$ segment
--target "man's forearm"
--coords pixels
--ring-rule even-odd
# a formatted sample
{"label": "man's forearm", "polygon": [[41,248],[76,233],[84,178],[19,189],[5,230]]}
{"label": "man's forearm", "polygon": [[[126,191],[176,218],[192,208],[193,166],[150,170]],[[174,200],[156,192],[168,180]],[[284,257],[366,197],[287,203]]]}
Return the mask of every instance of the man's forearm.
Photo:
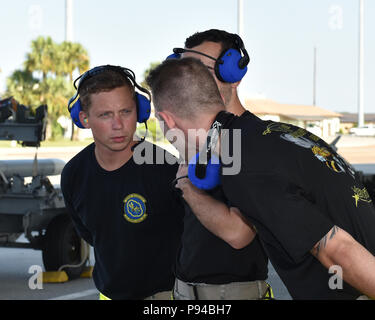
{"label": "man's forearm", "polygon": [[201,223],[210,231],[217,236],[225,241],[233,247],[237,249],[243,248],[253,240],[256,234],[252,227],[243,217],[238,209],[234,208],[230,208],[225,204],[217,200],[200,190],[190,184],[183,187],[183,197]]}
{"label": "man's forearm", "polygon": [[344,280],[364,294],[375,299],[375,257],[361,245],[357,241],[349,243],[333,257],[333,264],[342,267],[343,277]]}
{"label": "man's forearm", "polygon": [[342,271],[343,280],[362,293],[370,297],[375,298],[375,258],[370,252],[354,239],[352,237],[349,233],[335,226],[314,248],[312,252],[323,265],[328,268],[334,265],[341,267]]}

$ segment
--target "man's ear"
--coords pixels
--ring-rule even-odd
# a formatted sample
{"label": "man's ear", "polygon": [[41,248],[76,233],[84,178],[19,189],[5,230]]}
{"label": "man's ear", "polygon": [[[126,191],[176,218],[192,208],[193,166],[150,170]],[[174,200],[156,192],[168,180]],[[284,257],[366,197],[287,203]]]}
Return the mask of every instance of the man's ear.
{"label": "man's ear", "polygon": [[88,129],[89,127],[90,129],[90,126],[88,122],[88,114],[86,112],[82,111],[80,111],[79,116],[80,121],[83,126]]}
{"label": "man's ear", "polygon": [[164,121],[164,122],[168,128],[168,129],[172,129],[176,127],[176,124],[174,116],[167,110],[163,111],[158,112],[158,119]]}

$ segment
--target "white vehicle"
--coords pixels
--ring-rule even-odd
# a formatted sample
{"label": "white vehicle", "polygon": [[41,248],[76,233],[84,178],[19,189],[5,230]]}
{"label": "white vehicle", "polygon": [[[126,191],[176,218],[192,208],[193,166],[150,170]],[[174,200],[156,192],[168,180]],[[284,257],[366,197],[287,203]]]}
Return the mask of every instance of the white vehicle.
{"label": "white vehicle", "polygon": [[355,127],[350,129],[350,133],[359,136],[375,136],[375,126],[371,124],[369,124],[362,127]]}

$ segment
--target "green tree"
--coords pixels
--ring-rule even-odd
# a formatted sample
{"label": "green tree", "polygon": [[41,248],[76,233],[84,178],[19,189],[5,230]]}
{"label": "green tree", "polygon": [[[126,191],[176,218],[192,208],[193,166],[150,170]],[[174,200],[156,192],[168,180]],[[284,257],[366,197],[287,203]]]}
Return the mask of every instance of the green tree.
{"label": "green tree", "polygon": [[[71,85],[73,81],[73,72],[77,71],[81,74],[88,70],[90,62],[88,52],[81,44],[64,41],[59,46],[58,51],[59,55],[58,70],[58,74],[64,75],[68,75]],[[74,124],[72,121],[71,126],[71,139],[72,141],[77,139],[77,132]]]}
{"label": "green tree", "polygon": [[48,77],[45,81],[41,82],[40,87],[40,99],[39,97],[40,104],[48,104],[48,120],[51,127],[51,135],[52,139],[58,138],[62,133],[60,126],[57,121],[60,116],[67,114],[67,102],[70,97],[74,95],[74,91],[71,85],[66,79],[65,77],[59,76],[54,77]]}
{"label": "green tree", "polygon": [[38,103],[39,87],[39,80],[36,78],[34,78],[32,72],[25,70],[15,70],[10,77],[6,81],[7,88],[6,95],[10,95],[14,97],[18,101],[25,105],[35,105]]}
{"label": "green tree", "polygon": [[[159,122],[155,117],[151,117],[147,122],[148,131],[147,133],[148,139],[155,143],[158,142],[162,142],[167,143],[167,141],[165,140],[163,132],[162,132],[160,127]],[[146,79],[150,72],[160,64],[160,62],[151,62],[148,67],[143,73],[143,81],[139,84],[143,87],[149,90],[151,90],[150,89],[146,82]],[[145,136],[146,134],[146,128],[144,124],[139,124],[137,128],[137,132],[139,136]]]}
{"label": "green tree", "polygon": [[60,44],[55,43],[50,37],[45,38],[39,37],[31,42],[31,52],[27,53],[24,64],[25,70],[16,70],[7,80],[7,87],[6,94],[13,97],[21,103],[32,107],[36,107],[42,104],[48,104],[48,124],[53,127],[47,130],[51,132],[54,139],[59,131],[52,128],[59,127],[57,120],[61,115],[68,115],[67,106],[68,99],[74,95],[74,88],[72,84],[73,74],[76,70],[81,73],[85,71],[89,68],[89,59],[87,51],[78,43],[64,42]]}
{"label": "green tree", "polygon": [[81,74],[88,70],[90,62],[89,56],[87,51],[81,44],[64,41],[59,45],[59,49],[58,51],[60,55],[58,73],[64,75],[68,75],[71,82],[73,82],[73,72],[77,70]]}
{"label": "green tree", "polygon": [[144,71],[143,76],[143,81],[139,84],[143,87],[149,90],[150,89],[146,82],[146,79],[149,74],[151,71],[152,70],[158,66],[161,62],[151,62],[148,68]]}
{"label": "green tree", "polygon": [[39,36],[37,39],[32,41],[31,46],[31,52],[26,54],[26,60],[24,64],[26,70],[32,72],[42,72],[42,79],[45,80],[49,72],[56,73],[56,69],[57,65],[56,62],[58,58],[56,45],[50,37],[45,37]]}

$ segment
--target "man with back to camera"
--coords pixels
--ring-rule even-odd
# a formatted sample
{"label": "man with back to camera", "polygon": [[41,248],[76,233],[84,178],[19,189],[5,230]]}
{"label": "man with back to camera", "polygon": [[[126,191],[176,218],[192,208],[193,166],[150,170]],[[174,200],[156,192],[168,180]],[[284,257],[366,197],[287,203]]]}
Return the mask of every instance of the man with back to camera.
{"label": "man with back to camera", "polygon": [[[367,191],[358,179],[350,166],[321,139],[303,129],[288,124],[261,121],[226,113],[216,85],[206,67],[199,60],[192,58],[166,60],[151,72],[147,80],[152,91],[155,107],[159,117],[163,119],[167,127],[181,130],[186,136],[196,134],[196,139],[205,138],[208,144],[199,152],[204,154],[211,148],[222,156],[223,149],[236,150],[236,143],[240,144],[241,155],[232,154],[240,157],[241,163],[239,173],[233,174],[230,164],[222,162],[220,176],[225,196],[255,227],[273,265],[294,299],[357,299],[375,296],[375,233],[375,209]],[[207,134],[208,129],[219,131],[220,126],[230,136],[240,132],[240,140],[225,139],[213,145]],[[343,279],[342,287],[330,286],[330,267],[340,268]],[[195,187],[189,181],[199,182],[195,168],[180,188],[184,193]],[[214,220],[215,212],[205,212],[206,221]],[[216,224],[212,223],[209,227],[215,231]],[[194,130],[202,127],[205,132]],[[205,165],[207,173],[209,165]]]}
{"label": "man with back to camera", "polygon": [[[184,231],[176,265],[176,281],[174,289],[174,299],[197,299],[201,300],[210,299],[242,300],[270,298],[272,294],[269,286],[266,282],[268,270],[267,268],[268,260],[257,236],[251,225],[244,221],[240,212],[227,201],[222,189],[219,187],[207,192],[191,188],[182,195],[185,201]],[[218,79],[214,71],[215,63],[222,54],[230,49],[239,52],[245,48],[239,36],[220,30],[213,29],[196,33],[186,39],[184,48],[173,49],[183,57],[192,56],[202,61],[211,73],[215,80],[227,110],[239,115],[245,112],[247,116],[252,116],[241,104],[237,94],[237,88],[244,74],[238,79]],[[230,224],[231,228],[224,233],[213,233],[205,228],[207,223],[202,214],[207,211],[215,212],[215,224],[220,225]],[[187,165],[181,164],[176,177],[187,175]],[[239,227],[243,230],[241,234],[247,234],[247,237],[237,237]],[[175,186],[179,187],[186,182],[180,179]],[[174,55],[175,59],[180,55]]]}
{"label": "man with back to camera", "polygon": [[[183,209],[170,184],[179,165],[157,164],[137,164],[136,156],[142,148],[149,150],[150,144],[135,138],[136,123],[147,120],[150,106],[146,97],[137,92],[136,89],[148,93],[136,83],[134,73],[128,69],[109,65],[93,68],[82,76],[77,91],[80,101],[69,107],[73,120],[80,126],[91,130],[95,141],[84,149],[68,162],[61,175],[61,186],[67,209],[80,236],[94,248],[95,256],[95,264],[93,278],[101,299],[142,299],[169,300],[174,281],[173,267],[182,229],[182,219]],[[151,145],[152,153],[166,153],[161,148]],[[71,98],[70,104],[76,97]]]}

